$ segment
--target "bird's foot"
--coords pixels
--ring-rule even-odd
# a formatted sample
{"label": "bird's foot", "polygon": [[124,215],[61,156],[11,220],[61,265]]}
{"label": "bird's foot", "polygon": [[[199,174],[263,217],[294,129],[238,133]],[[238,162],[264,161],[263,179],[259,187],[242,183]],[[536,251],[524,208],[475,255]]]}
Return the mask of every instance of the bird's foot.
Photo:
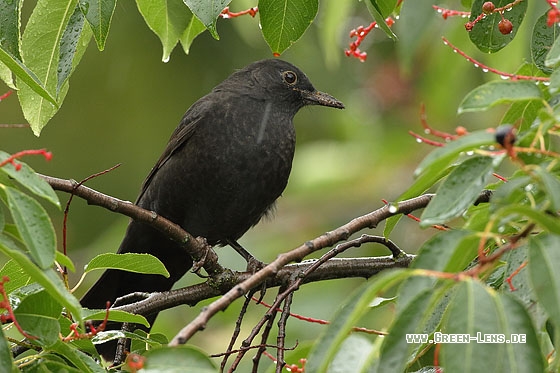
{"label": "bird's foot", "polygon": [[254,274],[266,266],[267,264],[259,260],[252,256],[247,260],[247,266],[246,271]]}
{"label": "bird's foot", "polygon": [[193,261],[193,263],[191,271],[201,278],[207,278],[210,276],[206,275],[205,275],[200,272],[204,265],[206,261],[208,254],[209,250],[211,250],[211,246],[208,246],[203,256],[200,260],[196,261]]}
{"label": "bird's foot", "polygon": [[[267,264],[257,259],[240,245],[237,241],[233,240],[227,240],[228,244],[242,256],[246,260],[247,264],[246,271],[250,273],[254,274],[264,268]],[[267,284],[266,279],[261,285],[260,296],[257,303],[260,303],[266,294]]]}

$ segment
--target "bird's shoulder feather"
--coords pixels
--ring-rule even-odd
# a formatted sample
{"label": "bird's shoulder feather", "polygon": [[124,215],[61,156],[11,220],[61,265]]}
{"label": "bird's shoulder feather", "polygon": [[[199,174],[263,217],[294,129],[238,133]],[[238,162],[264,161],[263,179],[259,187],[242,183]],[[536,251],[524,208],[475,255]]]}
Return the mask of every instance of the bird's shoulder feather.
{"label": "bird's shoulder feather", "polygon": [[136,202],[138,204],[151,182],[154,176],[158,171],[172,156],[175,152],[187,143],[190,138],[191,138],[197,127],[212,110],[208,107],[216,102],[208,95],[194,103],[187,111],[184,115],[181,121],[172,134],[169,141],[160,157],[154,166],[150,171],[143,183]]}

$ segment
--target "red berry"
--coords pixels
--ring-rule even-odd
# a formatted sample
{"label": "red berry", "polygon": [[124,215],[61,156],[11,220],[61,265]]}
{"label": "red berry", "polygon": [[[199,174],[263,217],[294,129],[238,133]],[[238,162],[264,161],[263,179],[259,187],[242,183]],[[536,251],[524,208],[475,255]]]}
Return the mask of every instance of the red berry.
{"label": "red berry", "polygon": [[547,26],[550,27],[551,27],[556,23],[560,22],[560,12],[558,9],[554,8],[553,8],[549,10],[547,17]]}
{"label": "red berry", "polygon": [[495,9],[495,5],[490,1],[488,1],[483,4],[482,9],[483,13],[488,14],[492,13]]}
{"label": "red berry", "polygon": [[455,131],[458,136],[462,136],[468,134],[468,130],[464,127],[463,126],[459,126],[457,127],[456,127]]}
{"label": "red berry", "polygon": [[507,19],[503,19],[499,22],[498,27],[500,32],[505,35],[509,34],[512,32],[513,26],[511,22]]}

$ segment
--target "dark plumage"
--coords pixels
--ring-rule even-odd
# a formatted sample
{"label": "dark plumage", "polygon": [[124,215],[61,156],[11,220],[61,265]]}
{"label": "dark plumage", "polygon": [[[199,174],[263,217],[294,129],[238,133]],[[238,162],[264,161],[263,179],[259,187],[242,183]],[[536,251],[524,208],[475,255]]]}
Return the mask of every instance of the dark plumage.
{"label": "dark plumage", "polygon": [[[136,203],[143,208],[154,211],[181,226],[192,235],[205,237],[211,245],[233,244],[251,227],[267,214],[287,185],[295,147],[295,131],[291,120],[301,107],[308,105],[319,105],[343,108],[343,104],[329,95],[316,91],[304,73],[290,63],[276,59],[257,61],[234,73],[191,106],[172,135],[166,148],[144,182]],[[87,308],[104,308],[106,302],[136,291],[151,292],[169,290],[192,266],[192,261],[177,244],[146,224],[132,221],[120,246],[118,253],[135,252],[154,254],[164,263],[170,274],[170,278],[108,270],[80,301]]]}

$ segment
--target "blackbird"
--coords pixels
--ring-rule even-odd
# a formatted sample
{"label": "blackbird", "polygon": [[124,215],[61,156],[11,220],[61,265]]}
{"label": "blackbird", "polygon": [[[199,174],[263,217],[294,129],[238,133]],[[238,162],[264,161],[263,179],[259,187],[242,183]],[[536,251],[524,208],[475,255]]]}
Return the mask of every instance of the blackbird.
{"label": "blackbird", "polygon": [[[343,109],[344,105],[334,97],[316,90],[303,72],[290,63],[277,59],[268,59],[253,63],[235,72],[189,108],[173,133],[163,153],[144,181],[136,205],[153,211],[179,225],[194,236],[205,237],[210,245],[229,245],[240,250],[237,240],[250,228],[271,212],[276,201],[287,185],[295,149],[295,131],[292,120],[300,108],[309,105],[320,105]],[[161,232],[144,223],[131,221],[117,253],[148,253],[160,258],[170,274],[169,279],[159,275],[147,275],[115,270],[107,270],[80,301],[86,308],[105,308],[106,303],[133,292],[159,292],[168,290],[192,267],[193,261],[180,247]],[[157,315],[149,315],[150,324]]]}

